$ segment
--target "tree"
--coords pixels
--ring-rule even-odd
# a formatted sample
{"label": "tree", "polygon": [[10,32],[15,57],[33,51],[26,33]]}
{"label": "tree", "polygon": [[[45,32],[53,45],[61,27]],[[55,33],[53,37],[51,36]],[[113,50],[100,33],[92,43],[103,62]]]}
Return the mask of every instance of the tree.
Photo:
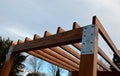
{"label": "tree", "polygon": [[42,65],[43,62],[44,61],[37,58],[32,56],[33,57],[28,57],[28,60],[30,61],[26,62],[30,65],[28,66],[32,68],[32,72],[35,73],[40,72],[40,69]]}
{"label": "tree", "polygon": [[63,69],[55,65],[51,64],[50,63],[49,70],[51,74],[51,76],[60,76],[60,73],[63,72]]}
{"label": "tree", "polygon": [[56,74],[56,76],[60,76],[60,69],[58,67]]}
{"label": "tree", "polygon": [[6,54],[8,53],[8,50],[12,42],[9,38],[5,40],[6,39],[2,39],[1,35],[0,37],[0,68],[1,70],[3,66],[6,58]]}
{"label": "tree", "polygon": [[25,76],[46,76],[46,74],[44,73],[38,72],[36,73],[30,73]]}
{"label": "tree", "polygon": [[[12,41],[8,38],[9,39],[3,39],[1,36],[0,39],[0,68],[1,70],[5,62],[6,56],[6,55],[8,52],[9,48],[11,45]],[[9,76],[17,76],[17,74],[21,71],[20,68],[24,68],[25,67],[24,64],[21,63],[26,59],[27,56],[25,56],[21,54],[17,54],[15,58],[14,62],[12,66],[11,71]]]}
{"label": "tree", "polygon": [[17,54],[11,69],[10,76],[19,76],[17,75],[19,72],[23,72],[20,70],[26,67],[25,66],[22,62],[26,59],[27,56],[25,56],[19,53],[20,54]]}
{"label": "tree", "polygon": [[[120,70],[120,58],[115,54],[114,53],[113,60],[113,61]],[[118,71],[112,66],[110,66],[111,70],[114,71]]]}

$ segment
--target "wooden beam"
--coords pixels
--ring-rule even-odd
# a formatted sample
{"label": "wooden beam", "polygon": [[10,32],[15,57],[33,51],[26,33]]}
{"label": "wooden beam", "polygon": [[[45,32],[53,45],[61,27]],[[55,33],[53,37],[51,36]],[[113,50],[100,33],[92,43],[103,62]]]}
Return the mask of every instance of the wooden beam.
{"label": "wooden beam", "polygon": [[[62,50],[63,50],[57,47],[52,47],[50,49],[54,51],[57,53],[78,64],[80,64],[80,60],[79,59],[80,59],[80,54],[79,54],[79,59],[78,59],[72,56],[74,54],[72,53],[72,55],[69,54],[67,52],[72,52],[75,51],[67,45],[63,45],[63,48],[65,51]],[[46,37],[46,36],[51,36],[51,33],[47,31],[46,31],[44,36]],[[64,52],[67,51],[67,52]],[[77,54],[78,54],[78,53]]]}
{"label": "wooden beam", "polygon": [[[79,59],[80,59],[80,54],[75,51],[67,45],[61,45],[60,47],[68,52]],[[59,27],[57,31],[57,33],[60,33],[65,32],[63,28]],[[79,27],[78,26],[78,24],[77,26],[75,22],[73,28]],[[76,44],[76,43],[75,42],[75,44]]]}
{"label": "wooden beam", "polygon": [[6,60],[4,65],[1,71],[1,72],[0,76],[9,76],[10,71],[15,58],[16,54],[12,53],[13,49],[13,47],[17,44],[13,42],[11,48],[10,48],[6,57]]}
{"label": "wooden beam", "polygon": [[109,68],[99,60],[97,62],[101,67],[107,71],[111,71],[111,69]]}
{"label": "wooden beam", "polygon": [[[75,46],[74,47],[80,51],[81,50],[81,46],[80,43],[75,43],[71,45]],[[82,27],[78,24],[78,23],[74,22],[73,25],[73,29],[77,29]]]}
{"label": "wooden beam", "polygon": [[120,72],[116,72],[104,71],[98,71],[97,74],[97,76],[120,76]]}
{"label": "wooden beam", "polygon": [[52,60],[48,57],[46,57],[33,51],[28,51],[27,53],[41,59],[53,64],[60,67],[69,71],[74,71],[74,69],[69,68],[71,67],[66,67],[64,64],[56,62],[55,60]]}
{"label": "wooden beam", "polygon": [[[27,51],[27,53],[39,58],[40,58],[51,63],[61,67],[68,70],[73,70],[75,70],[70,68],[73,66],[70,66],[67,64],[61,61],[59,61],[59,59],[53,57],[46,53],[45,53],[40,50],[35,50],[33,51]],[[18,40],[18,44],[20,44],[25,43],[21,40]],[[32,40],[26,37],[25,42],[31,41]],[[35,35],[34,38],[35,36],[34,40],[35,39],[39,36]],[[65,66],[65,67],[64,68],[64,66]],[[68,69],[68,68],[69,68],[70,69]]]}
{"label": "wooden beam", "polygon": [[89,25],[83,28],[82,42],[81,55],[80,69],[79,74],[80,72],[79,76],[97,76],[97,69],[96,64],[97,66],[97,58],[98,44],[98,28],[96,26],[92,25]]}
{"label": "wooden beam", "polygon": [[24,43],[17,45],[13,48],[13,51],[16,52],[21,52],[25,51],[34,50],[40,49],[53,47],[58,46],[69,44],[77,42],[80,42],[82,38],[82,29],[81,28],[77,29],[68,31],[58,34],[57,34],[50,36],[39,39]]}
{"label": "wooden beam", "polygon": [[70,76],[79,76],[79,71],[72,71],[71,73],[72,75]]}
{"label": "wooden beam", "polygon": [[104,28],[97,17],[95,16],[94,15],[92,24],[96,25],[99,29],[99,32],[103,38],[107,43],[115,54],[118,55],[119,59],[120,58],[120,54],[117,48],[111,39],[108,34],[105,30]]}
{"label": "wooden beam", "polygon": [[73,29],[76,29],[82,27],[76,22],[74,22],[73,25]]}
{"label": "wooden beam", "polygon": [[103,51],[99,46],[98,49],[99,51],[98,52],[100,55],[101,56],[112,66],[118,71],[120,71],[120,70],[111,60]]}
{"label": "wooden beam", "polygon": [[[108,71],[111,71],[108,67],[103,64],[99,59],[97,62],[102,68],[103,68]],[[79,50],[81,50],[81,44],[80,43],[76,43],[72,45],[77,48]],[[113,63],[111,63],[111,61],[108,56],[107,58],[105,58],[106,61],[111,64],[112,64],[114,68],[115,67],[117,66]],[[100,52],[103,50],[101,48],[100,50],[98,46],[98,53],[104,58],[104,52]],[[109,61],[110,61],[110,62],[109,62]]]}
{"label": "wooden beam", "polygon": [[[68,67],[75,66],[73,68],[76,70],[78,70],[79,66],[68,59],[67,59],[60,55],[51,50],[47,48],[46,49],[36,50],[33,51],[36,52],[45,56],[48,56],[53,58],[54,57],[60,60],[61,61],[62,61],[68,64],[68,65],[72,65]],[[30,38],[26,38],[25,41],[26,42],[31,41],[31,39]],[[35,37],[34,39],[36,39]],[[37,36],[37,38],[38,38],[38,37]]]}

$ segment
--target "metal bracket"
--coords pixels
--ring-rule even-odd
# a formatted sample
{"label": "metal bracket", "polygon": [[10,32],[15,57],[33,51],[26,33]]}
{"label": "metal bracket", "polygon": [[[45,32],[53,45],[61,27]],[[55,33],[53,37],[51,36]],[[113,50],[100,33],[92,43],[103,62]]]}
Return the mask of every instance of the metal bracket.
{"label": "metal bracket", "polygon": [[13,50],[13,46],[10,46],[8,53],[6,56],[6,62],[9,60]]}
{"label": "metal bracket", "polygon": [[92,24],[84,27],[83,28],[82,40],[82,44],[81,53],[83,55],[89,54],[93,54],[94,52],[94,42],[95,38],[94,40],[95,36],[94,38],[95,34],[95,25]]}

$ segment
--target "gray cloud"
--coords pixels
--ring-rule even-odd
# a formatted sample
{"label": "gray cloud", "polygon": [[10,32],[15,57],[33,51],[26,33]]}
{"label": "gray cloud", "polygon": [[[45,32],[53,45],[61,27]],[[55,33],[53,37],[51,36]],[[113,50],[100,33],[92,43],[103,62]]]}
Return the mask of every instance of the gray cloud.
{"label": "gray cloud", "polygon": [[[7,36],[15,40],[16,40],[20,37],[21,38],[27,36],[31,37],[36,33],[41,35],[42,37],[43,35],[45,30],[47,30],[53,33],[56,33],[56,30],[59,25],[67,30],[71,29],[72,25],[72,22],[76,21],[77,22],[82,26],[86,25],[91,24],[91,20],[93,15],[97,15],[107,31],[108,32],[110,32],[110,36],[116,44],[120,43],[116,40],[119,40],[120,36],[118,31],[120,27],[119,24],[120,16],[119,18],[120,9],[119,11],[120,5],[120,1],[118,0],[103,0],[105,1],[99,0],[62,0],[58,1],[54,0],[50,1],[46,0],[42,1],[44,0],[0,0],[0,27],[1,25],[0,31],[1,29],[0,35],[5,37]],[[14,31],[15,32],[8,30],[9,29],[13,29]],[[117,47],[119,47],[118,45]],[[22,34],[24,35],[21,35]]]}

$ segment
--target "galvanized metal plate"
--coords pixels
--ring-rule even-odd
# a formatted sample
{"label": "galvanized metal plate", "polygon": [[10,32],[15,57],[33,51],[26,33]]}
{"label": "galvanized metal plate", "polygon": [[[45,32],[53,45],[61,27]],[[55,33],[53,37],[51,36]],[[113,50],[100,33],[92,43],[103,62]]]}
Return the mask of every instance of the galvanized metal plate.
{"label": "galvanized metal plate", "polygon": [[83,28],[82,40],[82,44],[81,53],[82,55],[87,54],[93,54],[94,52],[94,42],[95,38],[94,40],[95,36],[94,38],[95,34],[95,25],[92,24],[84,27]]}

